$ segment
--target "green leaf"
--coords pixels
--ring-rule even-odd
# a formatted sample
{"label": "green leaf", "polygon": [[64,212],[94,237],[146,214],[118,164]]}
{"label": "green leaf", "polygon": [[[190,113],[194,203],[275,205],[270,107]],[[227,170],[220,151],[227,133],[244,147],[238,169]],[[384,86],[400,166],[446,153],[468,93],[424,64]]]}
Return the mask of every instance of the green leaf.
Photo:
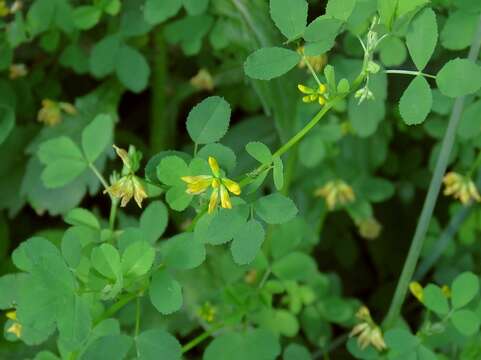
{"label": "green leaf", "polygon": [[59,310],[59,315],[57,320],[59,332],[59,339],[66,350],[71,351],[78,350],[83,344],[89,335],[92,324],[89,305],[87,301],[76,294],[68,299]]}
{"label": "green leaf", "polygon": [[74,208],[67,213],[64,218],[64,221],[68,224],[75,226],[75,225],[80,226],[86,226],[100,231],[100,225],[97,218],[93,213],[86,209],[80,208]]}
{"label": "green leaf", "polygon": [[269,148],[264,144],[260,142],[249,142],[246,146],[246,150],[248,154],[252,156],[255,159],[262,164],[270,164],[272,161],[272,154]]}
{"label": "green leaf", "polygon": [[113,136],[113,121],[110,115],[104,114],[98,114],[90,124],[86,126],[82,133],[82,148],[87,159],[90,163],[94,163],[103,152],[111,145]]}
{"label": "green leaf", "polygon": [[87,5],[85,6],[80,6],[76,8],[73,12],[73,17],[75,26],[79,29],[83,30],[87,30],[95,26],[99,22],[101,15],[101,10],[95,6]]}
{"label": "green leaf", "polygon": [[73,69],[77,74],[86,74],[89,70],[89,60],[83,48],[76,44],[70,44],[64,48],[59,60],[60,64],[65,67]]}
{"label": "green leaf", "polygon": [[481,131],[481,125],[479,121],[479,115],[481,112],[481,101],[479,100],[468,105],[462,115],[457,132],[460,138],[464,140],[471,139],[475,138],[480,135]]}
{"label": "green leaf", "polygon": [[386,343],[389,348],[389,354],[391,359],[400,358],[411,358],[409,357],[412,353],[415,357],[415,352],[420,343],[420,339],[417,337],[411,334],[408,330],[400,328],[394,328],[387,331],[384,338]]}
{"label": "green leaf", "polygon": [[239,207],[235,207],[234,209],[220,209],[212,214],[206,214],[200,218],[195,227],[194,232],[195,239],[198,241],[214,245],[219,245],[227,242],[231,240],[237,232],[239,230],[245,225],[248,212]]}
{"label": "green leaf", "polygon": [[88,165],[85,160],[78,146],[69,138],[65,136],[62,136],[42,143],[39,147],[38,152],[38,156],[41,162],[46,165],[46,166],[41,175],[44,185],[48,188],[54,188],[64,186],[72,181],[84,172]]}
{"label": "green leaf", "polygon": [[401,97],[399,107],[402,118],[407,125],[417,125],[423,123],[432,108],[433,100],[432,92],[426,79],[422,76],[418,74],[412,81]]}
{"label": "green leaf", "polygon": [[337,36],[343,23],[341,20],[335,19],[326,15],[318,17],[308,25],[304,35],[304,39],[310,42],[329,41],[333,41]]}
{"label": "green leaf", "polygon": [[329,0],[326,10],[326,15],[331,17],[337,19],[345,21],[349,18],[353,11],[356,4],[356,0]]}
{"label": "green leaf", "polygon": [[182,0],[185,8],[188,14],[193,16],[203,14],[207,9],[209,4],[209,0]]}
{"label": "green leaf", "polygon": [[292,200],[279,193],[275,193],[261,198],[256,201],[255,205],[255,210],[257,215],[268,224],[281,224],[286,222],[290,220],[296,216],[298,211],[295,205]]}
{"label": "green leaf", "polygon": [[444,48],[451,50],[462,50],[469,47],[475,35],[479,20],[479,13],[470,13],[463,11],[455,11],[450,13],[448,18],[445,23],[440,35],[441,39],[441,43]]}
{"label": "green leaf", "polygon": [[174,156],[167,156],[162,159],[157,167],[157,176],[160,181],[165,184],[171,186],[182,185],[185,193],[185,188],[184,184],[181,179],[181,177],[191,174],[189,168],[185,161],[181,158],[177,156],[173,155]]}
{"label": "green leaf", "polygon": [[451,316],[451,321],[454,327],[462,334],[466,336],[470,336],[475,334],[479,329],[480,325],[480,321],[476,313],[472,311],[468,310],[456,310]]}
{"label": "green leaf", "polygon": [[270,0],[270,14],[276,26],[287,39],[290,40],[297,38],[302,35],[307,24],[308,6],[307,2],[304,0]]}
{"label": "green leaf", "polygon": [[257,220],[249,220],[235,235],[231,247],[231,251],[235,262],[240,265],[245,265],[251,263],[256,257],[260,250],[265,237],[265,232],[263,227]]}
{"label": "green leaf", "polygon": [[0,105],[0,145],[4,142],[10,133],[13,129],[15,125],[15,114],[14,110],[10,107],[2,105]]}
{"label": "green leaf", "polygon": [[187,129],[190,136],[193,141],[198,144],[206,144],[215,142],[221,139],[226,133],[229,127],[231,112],[230,105],[222,98],[215,95],[204,100],[193,108],[190,112],[187,119]]}
{"label": "green leaf", "polygon": [[155,0],[147,0],[145,4],[144,13],[145,20],[152,25],[156,25],[166,20],[171,17],[175,16],[182,6],[182,0],[165,0],[161,1]]}
{"label": "green leaf", "polygon": [[17,302],[18,297],[17,290],[19,282],[21,282],[21,278],[27,275],[20,273],[16,274],[8,274],[0,277],[0,309],[5,310],[13,308]]}
{"label": "green leaf", "polygon": [[440,287],[430,284],[424,289],[424,304],[429,310],[433,311],[439,315],[446,315],[449,311],[449,305],[447,300]]}
{"label": "green leaf", "polygon": [[431,0],[399,0],[397,10],[397,16],[400,17],[417,10],[426,4]]}
{"label": "green leaf", "polygon": [[284,185],[284,166],[281,158],[277,156],[273,158],[273,165],[274,163],[273,172],[273,176],[274,184],[277,190],[280,191],[283,189]]}
{"label": "green leaf", "polygon": [[244,64],[244,68],[246,75],[254,79],[265,80],[269,80],[280,76],[286,73],[297,65],[301,59],[301,56],[296,52],[288,49],[277,47],[265,47],[267,48],[262,48],[249,55]]}
{"label": "green leaf", "polygon": [[167,191],[166,196],[166,200],[169,205],[173,210],[178,211],[182,211],[186,209],[192,201],[193,197],[192,195],[186,193],[186,187],[183,185],[173,187]]}
{"label": "green leaf", "polygon": [[87,348],[85,352],[82,357],[82,360],[102,360],[111,359],[122,360],[126,358],[129,351],[132,346],[133,342],[132,338],[126,335],[110,335],[101,337],[92,342]]}
{"label": "green leaf", "polygon": [[182,347],[176,338],[164,330],[162,329],[152,329],[142,333],[136,338],[136,342],[138,354],[138,360],[158,360],[160,353],[163,358],[170,360],[181,360],[182,356]]}
{"label": "green leaf", "polygon": [[105,243],[93,249],[91,255],[91,262],[93,267],[101,274],[108,278],[113,279],[117,279],[120,275],[122,271],[121,268],[120,255],[117,249],[111,245]]}
{"label": "green leaf", "polygon": [[277,336],[264,329],[257,329],[242,333],[234,332],[229,332],[222,334],[214,339],[207,347],[204,353],[203,360],[225,360],[227,354],[229,354],[229,360],[273,360],[277,359],[281,352],[279,341]]}
{"label": "green leaf", "polygon": [[83,256],[82,249],[88,245],[100,241],[100,232],[94,228],[80,225],[68,228],[63,235],[61,245],[62,255],[71,268],[76,268],[79,266]]}
{"label": "green leaf", "polygon": [[114,71],[118,60],[118,53],[121,46],[121,37],[118,35],[111,35],[104,38],[100,41],[96,43],[92,50],[89,61],[91,71],[93,75],[100,78],[110,74]]}
{"label": "green leaf", "polygon": [[383,40],[379,46],[380,54],[380,59],[383,64],[388,67],[399,66],[403,64],[406,60],[407,54],[406,47],[403,41],[397,37],[393,36],[389,36]]}
{"label": "green leaf", "polygon": [[182,306],[183,301],[181,285],[164,269],[160,269],[152,277],[149,293],[151,301],[155,308],[162,314],[167,315],[179,310]]}
{"label": "green leaf", "polygon": [[164,232],[167,226],[168,222],[168,212],[166,207],[163,202],[159,201],[155,201],[150,203],[146,209],[143,212],[140,218],[140,222],[139,226],[145,240],[152,244],[156,242]]}
{"label": "green leaf", "polygon": [[317,267],[315,261],[309,256],[303,253],[299,252],[292,252],[287,255],[275,261],[272,266],[272,272],[278,277],[282,280],[289,280],[302,281],[310,278],[317,271]]}
{"label": "green leaf", "polygon": [[436,81],[440,91],[446,96],[454,98],[474,93],[481,87],[481,70],[480,66],[467,59],[458,59],[452,60],[445,64],[437,75]]}
{"label": "green leaf", "polygon": [[204,244],[200,241],[194,238],[194,234],[190,232],[188,233],[182,233],[171,238],[164,243],[162,248],[163,262],[167,267],[180,270],[186,270],[193,269],[201,265],[204,261],[206,257],[206,252]]}
{"label": "green leaf", "polygon": [[236,166],[236,156],[233,150],[228,147],[218,143],[212,143],[206,145],[202,147],[197,154],[197,157],[204,158],[202,159],[208,160],[209,156],[214,157],[218,162],[221,168],[227,170],[225,171],[230,172],[234,170]]}
{"label": "green leaf", "polygon": [[399,0],[377,0],[377,7],[381,22],[383,24],[390,30],[394,19]]}
{"label": "green leaf", "polygon": [[147,87],[150,74],[150,67],[142,53],[141,53],[136,49],[124,44],[120,46],[117,56],[117,59],[115,69],[120,82],[133,92],[139,93]]}
{"label": "green leaf", "polygon": [[318,165],[325,158],[326,154],[326,146],[321,136],[319,136],[319,133],[311,132],[311,134],[307,135],[301,142],[299,146],[299,160],[305,167],[312,168]]}
{"label": "green leaf", "polygon": [[293,343],[289,345],[288,345],[285,350],[283,356],[283,360],[312,360],[312,357],[309,351],[303,346]]}
{"label": "green leaf", "polygon": [[471,272],[464,272],[456,277],[452,284],[451,294],[452,293],[451,299],[453,307],[457,309],[463,307],[469,303],[479,292],[480,287],[479,284],[479,280],[477,276]]}
{"label": "green leaf", "polygon": [[134,276],[138,277],[143,275],[147,273],[150,269],[154,261],[155,255],[155,249],[151,246],[149,242],[144,240],[142,241],[138,241],[131,244],[126,248],[122,255],[121,262],[122,273],[126,276]]}
{"label": "green leaf", "polygon": [[411,22],[410,27],[406,36],[407,46],[411,56],[418,70],[421,71],[425,68],[435,49],[438,37],[438,32],[435,12],[429,8],[426,8]]}

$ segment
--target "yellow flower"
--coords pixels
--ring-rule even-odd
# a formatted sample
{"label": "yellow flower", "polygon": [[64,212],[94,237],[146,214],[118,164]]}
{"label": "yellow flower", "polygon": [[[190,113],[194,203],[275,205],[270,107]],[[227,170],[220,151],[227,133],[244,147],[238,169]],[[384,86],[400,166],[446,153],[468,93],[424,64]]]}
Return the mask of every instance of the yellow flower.
{"label": "yellow flower", "polygon": [[409,285],[409,289],[412,295],[417,298],[419,302],[423,303],[424,299],[424,292],[423,288],[421,284],[417,282],[411,282]]}
{"label": "yellow flower", "polygon": [[9,15],[10,11],[6,4],[6,1],[2,0],[0,2],[0,17],[7,17],[5,16]]}
{"label": "yellow flower", "polygon": [[358,222],[357,226],[358,224],[359,233],[363,238],[371,240],[378,238],[382,230],[382,225],[373,217],[370,218],[364,219]]}
{"label": "yellow flower", "polygon": [[450,172],[445,175],[443,180],[445,187],[444,191],[444,195],[448,196],[452,195],[456,199],[457,199],[464,205],[468,204],[471,201],[481,202],[481,197],[475,185],[472,180],[468,176],[464,176],[455,172]]}
{"label": "yellow flower", "polygon": [[385,350],[387,347],[384,340],[382,332],[379,326],[377,326],[373,320],[367,307],[362,306],[357,313],[356,316],[362,322],[355,326],[350,333],[350,337],[358,336],[358,344],[361,349],[364,349],[370,345],[372,345],[376,350],[381,351]]}
{"label": "yellow flower", "polygon": [[37,120],[44,123],[49,126],[54,126],[61,122],[62,118],[62,111],[66,113],[71,115],[76,114],[77,110],[72,104],[64,102],[56,102],[47,98],[42,101],[42,107],[39,111],[37,116]]}
{"label": "yellow flower", "polygon": [[27,75],[28,71],[25,65],[26,64],[12,64],[9,69],[9,78],[13,80],[19,78],[23,77]]}
{"label": "yellow flower", "polygon": [[213,175],[185,176],[180,178],[187,184],[187,193],[193,195],[198,195],[204,193],[210,186],[212,190],[209,203],[208,213],[212,213],[218,205],[220,196],[220,203],[222,208],[231,209],[232,205],[229,194],[229,192],[237,196],[241,194],[241,189],[239,184],[225,177],[221,176],[220,168],[215,158],[209,156],[208,161],[212,174]]}
{"label": "yellow flower", "polygon": [[327,88],[324,84],[320,84],[317,89],[314,89],[301,84],[298,84],[298,90],[302,93],[306,95],[301,99],[305,103],[310,103],[316,101],[318,101],[321,106],[326,104],[326,99],[324,95],[326,93],[327,89]]}
{"label": "yellow flower", "polygon": [[22,330],[22,328],[21,324],[17,321],[17,317],[16,310],[13,310],[6,313],[6,317],[14,322],[12,324],[6,331],[7,333],[11,333],[15,335],[16,335],[17,338],[20,338]]}
{"label": "yellow flower", "polygon": [[317,189],[314,194],[316,196],[323,197],[327,204],[329,210],[335,209],[337,205],[343,206],[347,204],[351,203],[355,201],[355,195],[353,190],[348,184],[341,180],[334,180],[329,182],[322,187]]}
{"label": "yellow flower", "polygon": [[[314,56],[306,56],[302,58],[299,64],[299,68],[303,68],[307,67],[307,63],[305,62],[309,62],[309,63],[316,72],[320,72],[324,67],[327,63],[327,57],[324,53],[320,55]],[[302,46],[297,49],[297,51],[300,55],[304,55],[304,47]]]}
{"label": "yellow flower", "polygon": [[210,323],[214,322],[216,314],[217,314],[217,308],[213,306],[210,302],[206,301],[199,309],[198,312],[198,316],[203,320],[209,323]]}
{"label": "yellow flower", "polygon": [[210,74],[208,70],[204,69],[200,69],[196,75],[190,79],[190,82],[192,86],[199,90],[205,90],[212,91],[214,88],[214,81],[211,74]]}

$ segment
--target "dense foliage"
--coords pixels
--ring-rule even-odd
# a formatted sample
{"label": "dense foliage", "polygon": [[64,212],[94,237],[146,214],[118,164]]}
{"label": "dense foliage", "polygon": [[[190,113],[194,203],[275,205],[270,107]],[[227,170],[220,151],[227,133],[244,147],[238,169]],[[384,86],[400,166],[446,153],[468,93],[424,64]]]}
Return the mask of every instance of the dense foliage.
{"label": "dense foliage", "polygon": [[481,1],[471,0],[0,0],[0,301],[4,338],[0,343],[0,359],[69,360],[119,359],[288,360],[329,359],[481,359],[480,235],[481,217],[478,173],[481,166],[481,67],[478,63],[481,44]]}

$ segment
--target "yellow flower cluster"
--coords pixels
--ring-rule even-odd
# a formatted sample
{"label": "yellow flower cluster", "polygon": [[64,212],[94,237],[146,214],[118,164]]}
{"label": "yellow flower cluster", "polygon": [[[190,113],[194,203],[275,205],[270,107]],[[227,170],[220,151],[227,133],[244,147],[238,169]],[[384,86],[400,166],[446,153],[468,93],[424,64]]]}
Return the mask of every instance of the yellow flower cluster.
{"label": "yellow flower cluster", "polygon": [[49,126],[54,126],[61,122],[62,118],[62,111],[68,114],[73,115],[77,113],[76,108],[72,104],[65,102],[56,102],[47,98],[42,101],[42,107],[39,111],[37,116],[37,120]]}
{"label": "yellow flower cluster", "polygon": [[15,310],[6,313],[6,317],[14,322],[12,324],[6,331],[7,333],[11,333],[15,335],[18,338],[20,338],[22,331],[22,326],[17,320],[17,315]]}
{"label": "yellow flower cluster", "polygon": [[214,322],[217,312],[217,308],[207,301],[199,308],[198,312],[198,316],[203,320],[209,323],[210,323]]}
{"label": "yellow flower cluster", "polygon": [[355,195],[353,189],[346,183],[342,180],[334,180],[330,181],[322,187],[317,189],[313,195],[324,198],[327,204],[328,209],[331,210],[335,209],[338,205],[342,206],[346,205],[355,201]]}
{"label": "yellow flower cluster", "polygon": [[327,89],[326,85],[322,84],[319,85],[317,89],[314,89],[304,85],[300,84],[298,86],[298,90],[305,95],[301,100],[305,103],[309,103],[317,101],[321,106],[326,104],[326,97],[323,95],[326,93]]}
{"label": "yellow flower cluster", "polygon": [[114,145],[113,147],[120,158],[129,171],[129,173],[114,181],[111,186],[104,190],[104,193],[109,193],[113,197],[121,200],[121,207],[125,207],[132,198],[133,197],[138,206],[142,209],[142,201],[148,197],[144,187],[139,178],[135,175],[131,169],[131,165],[129,155],[127,151]]}
{"label": "yellow flower cluster", "polygon": [[221,176],[220,168],[216,159],[209,156],[208,161],[212,175],[186,176],[180,178],[187,184],[187,188],[186,192],[191,195],[198,195],[204,193],[210,186],[212,190],[209,203],[208,213],[212,213],[218,205],[220,195],[220,203],[222,208],[231,209],[232,205],[229,194],[229,192],[237,196],[241,194],[241,189],[238,183],[225,177]]}
{"label": "yellow flower cluster", "polygon": [[26,68],[25,64],[12,64],[9,69],[9,78],[13,80],[26,76],[28,73],[27,66]]}
{"label": "yellow flower cluster", "polygon": [[448,196],[452,196],[460,201],[464,205],[468,204],[471,201],[481,202],[481,197],[473,181],[468,177],[455,172],[448,172],[444,177],[443,181],[445,186],[444,195]]}
{"label": "yellow flower cluster", "polygon": [[196,75],[190,79],[190,82],[192,86],[199,90],[203,90],[212,91],[214,88],[214,81],[211,74],[210,74],[208,70],[204,69],[200,69]]}
{"label": "yellow flower cluster", "polygon": [[372,345],[376,350],[381,351],[387,349],[380,327],[376,325],[371,316],[368,307],[362,306],[356,314],[357,319],[362,321],[354,327],[350,333],[350,337],[358,337],[358,344],[361,349],[364,349],[370,345]]}
{"label": "yellow flower cluster", "polygon": [[305,68],[308,66],[307,63],[308,62],[316,72],[320,72],[324,68],[327,63],[327,55],[323,54],[315,56],[304,56],[304,47],[302,46],[297,49],[298,53],[303,56],[303,57],[299,64],[299,68]]}

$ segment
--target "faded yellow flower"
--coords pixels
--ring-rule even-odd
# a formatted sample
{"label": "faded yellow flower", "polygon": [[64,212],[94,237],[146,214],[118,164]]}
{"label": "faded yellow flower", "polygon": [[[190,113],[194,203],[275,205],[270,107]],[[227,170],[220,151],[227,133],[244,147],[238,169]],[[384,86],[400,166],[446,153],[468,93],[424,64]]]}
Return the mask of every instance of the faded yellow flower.
{"label": "faded yellow flower", "polygon": [[128,170],[128,174],[116,179],[112,180],[112,185],[103,191],[109,194],[113,197],[121,200],[120,206],[124,208],[133,197],[139,207],[142,208],[142,203],[144,199],[148,197],[143,184],[140,179],[136,176],[132,170],[130,157],[126,150],[113,145],[116,152]]}
{"label": "faded yellow flower", "polygon": [[317,101],[321,106],[326,104],[326,99],[324,95],[326,93],[327,89],[327,88],[324,84],[320,84],[317,89],[314,89],[304,85],[300,84],[298,84],[298,90],[302,93],[306,95],[301,99],[305,103],[309,103]]}
{"label": "faded yellow flower", "polygon": [[209,156],[208,161],[212,175],[185,176],[180,178],[187,184],[187,193],[193,195],[198,195],[204,193],[210,186],[212,190],[209,203],[208,213],[212,213],[218,205],[220,197],[220,203],[222,208],[231,209],[232,205],[229,194],[231,193],[237,196],[241,194],[241,189],[238,183],[225,177],[221,176],[220,168],[216,159]]}
{"label": "faded yellow flower", "polygon": [[335,180],[327,182],[324,186],[317,189],[314,194],[316,196],[323,197],[327,204],[328,209],[331,210],[335,209],[338,205],[342,206],[346,205],[355,201],[355,195],[353,190],[347,183],[342,180]]}
{"label": "faded yellow flower", "polygon": [[373,217],[369,218],[367,218],[359,221],[357,224],[358,225],[359,233],[362,237],[366,239],[371,240],[378,238],[382,230],[382,225]]}
{"label": "faded yellow flower", "polygon": [[65,102],[56,102],[47,98],[42,101],[42,107],[39,111],[37,116],[37,120],[49,126],[54,126],[61,122],[62,118],[62,111],[66,113],[72,115],[77,113],[76,108],[72,104]]}
{"label": "faded yellow flower", "polygon": [[304,58],[304,47],[302,46],[297,49],[298,53],[303,56],[299,64],[299,68],[306,68],[307,66],[307,62],[310,62],[309,63],[316,72],[321,72],[327,63],[327,55],[325,54],[318,55],[314,56],[310,56],[306,55]]}
{"label": "faded yellow flower", "polygon": [[0,3],[0,17],[5,17],[10,14],[10,10],[7,5],[6,2],[7,1],[1,0]]}
{"label": "faded yellow flower", "polygon": [[356,316],[361,322],[355,326],[350,333],[350,337],[358,337],[357,341],[360,348],[364,349],[370,345],[372,345],[376,350],[381,351],[387,349],[383,336],[382,332],[379,326],[377,326],[373,320],[367,307],[362,306],[357,313]]}
{"label": "faded yellow flower", "polygon": [[444,177],[443,181],[445,186],[444,195],[448,196],[452,196],[460,201],[463,205],[467,205],[471,201],[481,202],[481,197],[474,183],[470,177],[461,175],[461,174],[454,172],[448,172]]}
{"label": "faded yellow flower", "polygon": [[214,81],[212,76],[208,70],[206,69],[200,69],[196,75],[190,79],[190,81],[191,85],[197,89],[201,90],[205,90],[212,91],[214,88]]}
{"label": "faded yellow flower", "polygon": [[26,76],[28,73],[27,66],[26,68],[25,64],[12,64],[9,69],[9,78],[13,80],[16,79]]}
{"label": "faded yellow flower", "polygon": [[419,302],[423,303],[424,299],[424,292],[423,288],[421,284],[417,282],[411,282],[409,285],[409,289],[412,295],[417,298]]}

